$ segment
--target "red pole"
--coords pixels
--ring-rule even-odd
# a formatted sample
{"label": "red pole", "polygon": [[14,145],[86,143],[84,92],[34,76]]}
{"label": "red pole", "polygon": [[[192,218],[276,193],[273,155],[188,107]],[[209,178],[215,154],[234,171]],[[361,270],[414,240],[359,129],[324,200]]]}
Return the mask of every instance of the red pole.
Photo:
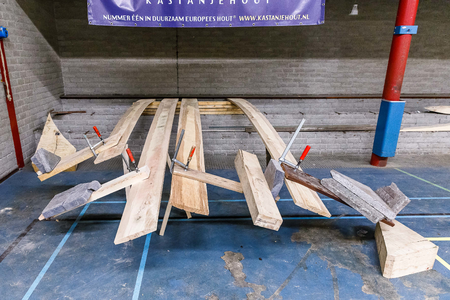
{"label": "red pole", "polygon": [[[410,34],[394,34],[393,37],[385,81],[383,93],[383,99],[390,101],[399,101],[400,97],[403,80],[409,52],[412,35]],[[418,6],[420,0],[400,0],[397,15],[395,26],[409,26],[414,25]],[[381,157],[373,153],[372,152],[371,165],[378,166],[385,166],[387,163],[387,157]]]}
{"label": "red pole", "polygon": [[19,130],[15,110],[12,92],[7,65],[4,47],[3,40],[4,39],[0,39],[0,70],[5,90],[7,108],[9,117],[16,157],[18,167],[23,169],[24,165],[24,161],[21,144]]}

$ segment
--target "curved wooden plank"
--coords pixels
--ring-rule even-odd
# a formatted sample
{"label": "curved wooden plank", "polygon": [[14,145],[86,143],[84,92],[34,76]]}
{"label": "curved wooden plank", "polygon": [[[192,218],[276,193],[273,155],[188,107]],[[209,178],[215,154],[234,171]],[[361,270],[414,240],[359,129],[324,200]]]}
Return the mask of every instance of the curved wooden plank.
{"label": "curved wooden plank", "polygon": [[[51,117],[51,114],[49,113],[39,142],[36,151],[41,148],[46,150],[63,158],[72,154],[76,152],[76,148],[65,138],[56,126]],[[75,165],[64,171],[76,171],[77,165]],[[37,167],[32,163],[32,166],[35,172],[39,171]]]}
{"label": "curved wooden plank", "polygon": [[122,117],[119,122],[111,133],[111,136],[120,132],[122,136],[117,146],[111,148],[99,154],[94,163],[97,164],[110,159],[119,155],[123,152],[126,147],[129,138],[139,118],[148,105],[155,101],[155,99],[145,99],[134,102],[133,104]]}
{"label": "curved wooden plank", "polygon": [[[189,165],[189,169],[198,171],[205,172],[205,166],[203,149],[202,130],[198,103],[196,99],[182,99],[178,128],[177,141],[183,128],[185,132],[177,157],[178,160],[185,163],[187,160],[192,146],[196,147],[194,155]],[[172,176],[170,200],[173,206],[186,211],[204,215],[209,215],[208,199],[206,183],[184,177],[176,176]]]}
{"label": "curved wooden plank", "polygon": [[[281,157],[282,153],[286,147],[286,145],[274,128],[263,114],[253,105],[244,99],[234,98],[230,98],[229,100],[241,108],[257,130],[272,158],[277,160]],[[285,180],[286,185],[296,205],[326,217],[330,217],[331,215],[319,197],[317,193],[299,184],[289,180]],[[287,160],[293,163],[297,163],[293,155],[289,152],[286,157]]]}
{"label": "curved wooden plank", "polygon": [[150,174],[149,178],[139,183],[132,186],[129,195],[114,242],[116,244],[120,244],[147,234],[156,230],[157,226],[163,186],[171,130],[172,126],[178,99],[163,99],[160,104],[149,131],[142,153],[139,163],[139,168],[148,166],[150,170]]}

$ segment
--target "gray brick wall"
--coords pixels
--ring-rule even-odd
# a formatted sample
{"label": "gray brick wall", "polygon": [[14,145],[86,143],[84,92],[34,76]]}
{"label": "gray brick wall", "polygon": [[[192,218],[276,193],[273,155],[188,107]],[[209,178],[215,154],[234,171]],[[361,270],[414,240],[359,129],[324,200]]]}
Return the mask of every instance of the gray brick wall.
{"label": "gray brick wall", "polygon": [[[49,1],[37,2],[33,1],[27,1],[23,9],[16,0],[3,0],[0,9],[0,25],[8,28],[9,36],[4,42],[10,77],[23,152],[25,160],[29,161],[36,148],[33,131],[44,123],[48,111],[52,109],[61,109],[59,96],[63,91],[63,85],[60,60],[57,54],[41,32],[41,29],[47,36],[51,31],[48,24],[52,22],[52,13],[48,7]],[[3,88],[0,90],[0,154],[0,178],[17,168],[10,129],[9,120],[7,113]]]}
{"label": "gray brick wall", "polygon": [[[308,126],[319,125],[376,125],[380,100],[374,99],[322,99],[300,100],[257,100],[250,100],[269,120],[275,126],[297,126],[301,118],[305,118]],[[65,110],[88,110],[86,114],[76,114],[59,117],[54,121],[66,137],[79,149],[86,146],[81,134],[89,130],[93,140],[97,139],[93,133],[92,126],[96,126],[107,136],[112,130],[122,115],[134,100],[63,100],[63,106]],[[205,155],[235,155],[239,148],[261,156],[265,155],[265,148],[257,133],[247,133],[231,128],[226,131],[217,131],[226,129],[211,128],[219,126],[250,126],[251,124],[244,115],[202,115],[202,121]],[[302,132],[292,148],[295,155],[299,156],[307,143],[313,147],[309,155],[359,155],[366,156],[369,160],[372,150],[374,132]],[[450,147],[450,132],[402,132],[400,137],[397,154],[422,154],[426,153],[441,154],[448,154]],[[402,126],[418,126],[445,123],[450,123],[450,115],[425,113],[424,107],[431,105],[448,105],[449,100],[441,99],[406,99],[406,107]],[[142,116],[130,138],[129,144],[132,151],[137,154],[141,152],[147,133],[152,121],[152,116]],[[172,132],[170,152],[174,151],[176,131],[179,118],[176,115]],[[281,136],[286,143],[291,138],[292,133],[282,132]]]}
{"label": "gray brick wall", "polygon": [[[378,93],[382,91],[398,2],[388,0],[359,3],[359,16],[348,16],[354,1],[327,1],[325,25],[318,26],[246,28],[171,29],[165,28],[135,28],[88,26],[86,0],[55,0],[56,21],[58,30],[59,49],[62,60],[65,89],[66,94],[142,94],[247,95],[347,94]],[[408,65],[403,88],[403,93],[450,93],[450,87],[447,83],[450,79],[450,54],[446,40],[450,20],[446,14],[450,9],[450,3],[444,0],[420,2],[416,23],[419,27],[419,34],[413,37]]]}

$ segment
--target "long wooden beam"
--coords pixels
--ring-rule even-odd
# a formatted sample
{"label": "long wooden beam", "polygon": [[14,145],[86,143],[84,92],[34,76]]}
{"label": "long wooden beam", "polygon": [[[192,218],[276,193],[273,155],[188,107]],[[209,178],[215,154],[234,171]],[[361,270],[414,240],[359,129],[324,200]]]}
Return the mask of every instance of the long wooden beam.
{"label": "long wooden beam", "polygon": [[[199,109],[197,99],[188,98],[190,99],[182,99],[179,119],[177,139],[178,140],[183,129],[185,130],[183,139],[180,146],[178,154],[176,158],[182,162],[186,162],[190,154],[191,147],[196,147],[193,157],[189,165],[189,169],[205,172],[205,165],[203,147],[202,130]],[[208,199],[206,183],[184,177],[173,176],[171,186],[170,201],[173,206],[189,212],[205,215],[209,215]]]}
{"label": "long wooden beam", "polygon": [[179,177],[183,177],[209,184],[240,193],[243,193],[243,191],[241,183],[218,176],[211,174],[191,169],[185,170],[181,167],[175,164],[173,171],[173,175]]}
{"label": "long wooden beam", "polygon": [[[229,100],[241,108],[258,132],[264,143],[266,148],[274,159],[278,160],[281,157],[282,153],[286,147],[286,145],[274,128],[263,114],[254,106],[246,100],[237,98],[230,98]],[[299,184],[289,180],[285,180],[286,185],[296,205],[326,217],[330,217],[331,215],[319,197],[317,193]],[[287,160],[293,163],[297,163],[293,155],[289,152],[286,157]]]}
{"label": "long wooden beam", "polygon": [[147,136],[139,163],[139,168],[148,166],[150,170],[150,174],[149,178],[137,184],[132,186],[129,195],[115,239],[114,243],[118,244],[126,242],[147,234],[156,230],[157,226],[163,186],[170,137],[176,106],[178,99],[172,99],[168,98],[161,101]]}
{"label": "long wooden beam", "polygon": [[[229,101],[198,101],[199,111],[201,115],[218,114],[243,114],[242,110],[238,107],[233,104]],[[160,102],[159,101],[155,101],[146,108],[143,115],[153,115],[155,114]],[[177,106],[176,114],[180,114],[181,105],[180,102]]]}
{"label": "long wooden beam", "polygon": [[119,142],[116,146],[109,149],[99,154],[94,163],[97,164],[110,159],[121,154],[124,150],[131,134],[139,118],[148,105],[155,101],[155,99],[145,99],[134,102],[133,104],[127,111],[115,127],[111,133],[113,135],[122,132],[121,138]]}
{"label": "long wooden beam", "polygon": [[[134,171],[123,175],[106,183],[102,184],[101,188],[93,192],[87,202],[77,207],[75,207],[60,214],[49,217],[52,218],[82,206],[106,196],[124,188],[134,185],[149,177],[150,173],[149,168],[145,166],[139,169],[139,173]],[[41,214],[38,220],[43,220],[46,218]]]}

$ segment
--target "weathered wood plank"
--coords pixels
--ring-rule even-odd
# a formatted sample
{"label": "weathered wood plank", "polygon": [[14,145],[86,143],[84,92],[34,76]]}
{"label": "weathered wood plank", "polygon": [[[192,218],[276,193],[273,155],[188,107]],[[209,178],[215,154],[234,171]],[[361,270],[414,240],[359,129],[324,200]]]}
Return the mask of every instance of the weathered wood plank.
{"label": "weathered wood plank", "polygon": [[240,150],[239,150],[235,160],[235,167],[241,182],[246,200],[254,225],[278,231],[278,230],[282,223],[282,218],[266,181],[257,157],[253,154]]}
{"label": "weathered wood plank", "polygon": [[[188,98],[181,101],[181,110],[178,127],[177,140],[179,139],[182,129],[186,130],[178,153],[176,158],[180,161],[186,163],[189,156],[191,147],[196,147],[193,157],[189,165],[189,169],[198,171],[205,172],[205,167],[203,145],[201,121],[200,116],[197,99]],[[208,199],[206,183],[184,177],[177,176],[173,176],[171,186],[170,201],[173,206],[189,212],[205,215],[209,215]]]}
{"label": "weathered wood plank", "polygon": [[[273,158],[277,160],[281,157],[286,145],[270,123],[260,111],[247,101],[243,99],[233,98],[228,99],[241,108],[258,131],[267,149]],[[313,191],[297,183],[287,180],[285,182],[295,204],[303,208],[319,214],[323,216],[330,217],[331,215],[315,191]],[[293,155],[289,152],[285,158],[295,164],[296,161]]]}
{"label": "weathered wood plank", "polygon": [[176,105],[179,99],[171,99],[169,98],[162,101],[154,118],[147,137],[138,166],[140,168],[148,165],[150,170],[150,174],[149,178],[131,187],[130,196],[126,204],[125,208],[114,243],[119,244],[140,237],[156,230],[157,226],[163,186],[170,136]]}
{"label": "weathered wood plank", "polygon": [[450,106],[429,106],[424,108],[428,110],[429,111],[434,112],[442,114],[450,114]]}
{"label": "weathered wood plank", "polygon": [[119,142],[116,146],[109,149],[99,154],[93,163],[97,164],[110,159],[119,155],[123,152],[126,147],[129,138],[136,124],[146,107],[150,104],[156,100],[154,99],[144,99],[135,102],[127,111],[113,130],[111,135],[121,132],[123,133]]}
{"label": "weathered wood plank", "polygon": [[376,225],[375,235],[381,270],[385,278],[396,278],[432,269],[435,261],[438,250],[438,246],[432,243],[421,235],[395,220],[395,226],[391,227],[385,224],[379,223]]}
{"label": "weathered wood plank", "polygon": [[448,124],[440,124],[424,126],[419,126],[403,128],[399,131],[404,132],[409,132],[420,131],[424,132],[435,131],[450,131],[450,123],[446,123]]}
{"label": "weathered wood plank", "polygon": [[230,190],[240,193],[243,193],[243,191],[241,183],[218,176],[211,174],[203,172],[190,169],[186,171],[178,165],[175,165],[173,171],[173,175],[187,178],[195,180]]}
{"label": "weathered wood plank", "polygon": [[[65,138],[56,126],[52,118],[50,113],[49,113],[40,139],[36,151],[41,148],[42,148],[62,158],[70,155],[76,152],[76,148]],[[64,171],[76,171],[77,165],[75,165]],[[38,168],[32,163],[32,166],[35,172],[39,172]]]}

